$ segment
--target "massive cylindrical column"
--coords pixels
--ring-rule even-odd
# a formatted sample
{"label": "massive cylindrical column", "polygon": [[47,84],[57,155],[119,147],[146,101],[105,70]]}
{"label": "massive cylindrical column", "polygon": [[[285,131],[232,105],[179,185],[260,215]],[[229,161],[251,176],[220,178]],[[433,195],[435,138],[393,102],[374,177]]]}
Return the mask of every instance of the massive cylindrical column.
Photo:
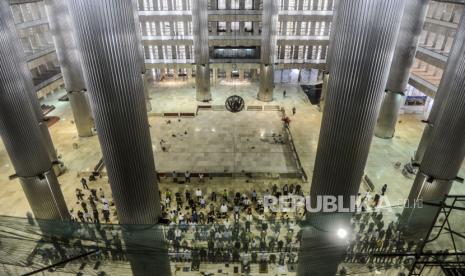
{"label": "massive cylindrical column", "polygon": [[450,86],[452,82],[451,78],[455,76],[458,64],[460,60],[457,56],[461,53],[458,49],[465,48],[465,29],[463,26],[463,19],[457,30],[451,52],[448,59],[446,68],[445,69],[439,86],[434,98],[434,102],[429,115],[425,128],[413,161],[417,164],[421,164],[424,155],[432,136],[435,126],[440,115],[444,109],[442,105],[450,92]]}
{"label": "massive cylindrical column", "polygon": [[404,95],[403,92],[393,92],[389,90],[386,90],[383,99],[380,111],[375,129],[375,136],[381,138],[385,139],[389,139],[393,137],[395,132],[395,127],[397,123],[398,115],[404,99]]}
{"label": "massive cylindrical column", "polygon": [[140,63],[132,4],[131,0],[69,0],[70,13],[74,21],[77,42],[82,58],[84,76],[89,89],[91,103],[99,138],[120,223],[127,224],[148,224],[157,222],[160,215],[160,205],[148,119],[146,113],[142,79],[140,75]]}
{"label": "massive cylindrical column", "polygon": [[[442,109],[436,120],[427,146],[420,164],[419,171],[409,195],[409,202],[413,202],[418,199],[436,202],[441,201],[449,192],[451,185],[458,173],[465,157],[465,108],[465,58],[465,18],[463,15],[457,31],[456,40],[450,54],[450,58],[445,71],[448,74],[443,77],[448,80],[448,85],[442,85],[440,89],[446,89],[448,91],[438,90],[438,95],[446,91],[448,94],[447,98],[443,99]],[[430,213],[425,216],[418,214],[425,213],[422,209],[406,210],[405,214],[409,214],[410,220],[407,226],[417,232],[420,225],[430,226],[435,216]]]}
{"label": "massive cylindrical column", "polygon": [[330,33],[330,38],[328,48],[326,55],[326,62],[325,66],[326,68],[326,72],[330,73],[331,61],[331,56],[334,46],[335,46],[334,43],[333,43],[336,30],[336,26],[337,20],[336,21],[338,9],[339,0],[334,3],[333,10],[333,16],[331,24]]}
{"label": "massive cylindrical column", "polygon": [[410,74],[410,70],[413,64],[419,40],[426,17],[429,0],[419,0],[417,1],[406,1],[406,3],[396,46],[386,87],[386,91],[375,130],[375,135],[380,138],[389,139],[394,136],[398,115],[402,102],[404,92],[407,87]]}
{"label": "massive cylindrical column", "polygon": [[194,46],[196,69],[196,97],[197,101],[207,102],[211,100],[210,81],[209,53],[208,34],[208,0],[199,0],[195,1],[192,1],[192,21],[194,42]]}
{"label": "massive cylindrical column", "polygon": [[136,30],[136,37],[138,45],[138,52],[140,64],[140,70],[141,70],[144,87],[144,94],[146,102],[146,108],[149,113],[152,109],[150,94],[150,87],[149,78],[146,73],[145,59],[144,48],[142,41],[142,30],[140,24],[139,15],[138,0],[132,0],[134,14],[134,18]]}
{"label": "massive cylindrical column", "polygon": [[139,17],[138,0],[130,0],[132,1],[133,9],[133,13],[135,25],[136,32],[135,33],[137,44],[138,49],[138,53],[140,64],[139,63],[141,74],[145,74],[146,70],[145,63],[145,59],[144,48],[142,42],[142,31],[141,29]]}
{"label": "massive cylindrical column", "polygon": [[350,0],[340,0],[339,7],[331,67],[332,73],[329,82],[329,92],[323,117],[311,190],[312,195],[334,194],[348,196],[357,194],[366,163],[376,119],[385,85],[396,39],[404,0],[359,0],[358,5],[354,5]]}
{"label": "massive cylindrical column", "polygon": [[12,37],[11,42],[13,48],[16,52],[15,56],[18,57],[18,63],[20,67],[20,72],[24,80],[24,84],[28,93],[27,95],[32,106],[33,111],[35,115],[36,121],[41,131],[45,145],[49,158],[53,161],[58,161],[57,153],[50,135],[47,124],[44,119],[43,113],[41,108],[40,103],[37,97],[37,92],[33,83],[31,74],[27,65],[24,51],[20,41],[19,36],[14,26],[14,22],[9,5],[2,5],[0,11],[2,15],[5,19],[5,24],[9,25],[12,31],[11,36]]}
{"label": "massive cylindrical column", "polygon": [[[160,201],[146,107],[145,102],[143,82],[140,72],[140,59],[135,24],[132,0],[69,0],[70,13],[73,20],[77,43],[82,58],[84,77],[89,90],[91,104],[101,147],[117,212],[119,223],[131,225],[142,224],[152,225],[157,223],[161,215]],[[155,258],[146,261],[139,251],[127,253],[134,275],[148,275],[156,271],[161,275],[171,275],[167,254],[160,239],[154,237],[146,240],[144,246],[158,249],[160,254]],[[140,247],[140,243],[136,245],[131,237],[132,230],[123,236],[127,248]]]}
{"label": "massive cylindrical column", "polygon": [[17,36],[14,29],[13,18],[9,10],[9,3],[1,0],[0,5],[0,133],[9,156],[35,217],[39,219],[58,220],[69,219],[69,214],[55,174],[52,168],[52,163],[46,147],[46,143],[42,131],[37,123],[37,118],[34,112],[30,98],[30,86],[26,81],[22,66],[24,62],[17,48],[18,46]]}
{"label": "massive cylindrical column", "polygon": [[275,46],[276,38],[276,34],[278,11],[277,1],[264,1],[263,4],[262,27],[261,42],[261,53],[260,76],[259,91],[257,96],[260,101],[268,102],[273,100],[274,78],[274,57],[276,45]]}
{"label": "massive cylindrical column", "polygon": [[[358,0],[355,5],[352,0],[339,0],[331,59],[331,76],[329,80],[329,89],[324,110],[310,194],[312,204],[316,203],[318,197],[327,195],[340,197],[340,206],[351,207],[351,198],[357,195],[363,174],[371,143],[382,96],[387,79],[403,10],[404,0]],[[349,229],[350,214],[345,216],[341,214],[328,215],[314,219],[319,214],[310,214],[309,221],[318,223],[317,227],[320,231],[312,234],[313,238],[303,238],[303,244],[315,242],[317,244],[306,244],[303,248],[307,247],[315,248],[312,253],[302,252],[303,258],[299,258],[299,275],[334,275],[344,249],[340,244],[323,244],[336,237],[334,231],[345,227]]]}
{"label": "massive cylindrical column", "polygon": [[74,117],[75,124],[80,137],[88,137],[93,135],[93,131],[94,125],[91,108],[86,93],[86,88],[82,72],[81,63],[78,50],[77,51],[67,4],[67,1],[57,0],[45,0],[45,6],[49,22],[50,29],[53,36],[57,57],[60,65],[63,78]]}
{"label": "massive cylindrical column", "polygon": [[68,97],[70,102],[71,108],[73,112],[74,120],[78,133],[79,137],[89,137],[94,135],[94,122],[87,92],[83,91],[77,91],[73,92],[68,90]]}
{"label": "massive cylindrical column", "polygon": [[319,107],[321,112],[323,112],[326,98],[327,97],[329,80],[330,76],[331,56],[332,50],[333,52],[334,42],[333,44],[336,25],[336,21],[338,6],[339,1],[336,1],[333,7],[333,16],[331,24],[330,33],[329,43],[327,53],[326,51],[326,55],[325,66],[326,68],[323,73],[323,77],[322,92],[320,98]]}

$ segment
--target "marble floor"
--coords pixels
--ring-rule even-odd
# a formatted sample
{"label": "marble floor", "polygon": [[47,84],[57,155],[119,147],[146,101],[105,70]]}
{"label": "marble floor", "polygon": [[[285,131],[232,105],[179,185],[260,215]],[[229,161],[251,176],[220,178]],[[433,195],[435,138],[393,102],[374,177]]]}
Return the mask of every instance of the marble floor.
{"label": "marble floor", "polygon": [[[275,111],[246,111],[238,113],[231,113],[227,111],[213,111],[200,111],[196,117],[188,118],[151,117],[150,121],[152,125],[151,132],[152,139],[160,142],[154,143],[157,171],[169,173],[174,170],[180,172],[190,171],[196,173],[238,173],[242,172],[263,173],[286,173],[297,172],[295,161],[284,131],[281,119],[281,112]],[[282,137],[283,144],[275,142],[275,137]]]}
{"label": "marble floor", "polygon": [[[179,166],[178,171],[190,170],[245,171],[265,171],[295,170],[295,166],[289,155],[290,151],[287,146],[270,144],[262,140],[262,135],[268,138],[270,133],[281,131],[279,113],[275,111],[244,111],[238,114],[232,114],[225,111],[200,111],[196,118],[182,118],[180,123],[175,120],[170,124],[166,123],[167,119],[156,115],[166,112],[196,112],[199,103],[195,101],[195,90],[191,81],[183,82],[171,82],[153,83],[150,92],[153,110],[149,115],[157,169],[161,171],[171,171],[175,164]],[[316,106],[312,106],[298,85],[276,85],[274,101],[267,103],[261,102],[256,99],[258,87],[256,83],[234,81],[212,87],[212,105],[223,105],[227,97],[235,94],[244,98],[246,105],[283,107],[287,113],[295,106],[297,111],[295,116],[290,115],[290,130],[302,166],[311,181],[317,146],[322,115]],[[366,167],[366,173],[372,180],[377,191],[385,183],[389,184],[385,201],[397,206],[407,195],[414,180],[403,176],[400,168],[395,167],[396,161],[404,164],[409,161],[417,147],[423,128],[420,115],[401,115],[395,137],[389,140],[374,138]],[[75,189],[79,187],[79,173],[90,172],[101,157],[100,147],[97,137],[79,138],[76,132],[69,103],[57,101],[66,92],[60,91],[43,100],[44,104],[53,104],[57,108],[48,116],[59,116],[61,120],[50,128],[51,135],[58,151],[67,168],[67,172],[58,178],[71,209],[75,205]],[[30,209],[17,179],[9,181],[7,176],[15,174],[4,147],[0,142],[0,199],[0,215],[23,216]],[[107,180],[104,178],[91,184],[91,188],[103,187],[107,195],[111,194]],[[454,184],[452,194],[464,194],[465,190],[464,185]],[[159,142],[161,138],[167,141],[167,152],[162,152]],[[172,137],[173,133],[183,134],[182,130],[187,131],[187,136]],[[310,182],[303,185],[304,191],[309,190]],[[465,176],[465,168],[462,167],[459,176]],[[228,180],[218,182],[226,185],[230,185]],[[286,97],[281,93],[287,91]],[[10,208],[13,203],[16,208]]]}
{"label": "marble floor", "polygon": [[[237,114],[233,114],[226,111],[199,111],[195,118],[170,118],[159,116],[163,113],[196,113],[199,103],[195,101],[195,90],[192,82],[170,82],[152,83],[150,91],[152,110],[149,115],[156,167],[159,172],[181,171],[206,172],[295,172],[297,167],[289,145],[274,144],[270,142],[273,133],[282,133],[281,113],[277,111],[243,111]],[[316,106],[312,106],[298,85],[276,85],[274,102],[266,103],[256,100],[258,88],[256,83],[234,81],[222,83],[212,88],[212,105],[223,105],[228,96],[237,95],[243,97],[247,106],[281,106],[291,119],[290,130],[295,147],[302,166],[309,179],[308,183],[300,183],[304,191],[309,191],[316,153],[322,115]],[[407,163],[416,149],[423,130],[422,115],[400,115],[395,138],[388,140],[373,138],[365,172],[373,182],[377,192],[384,183],[388,184],[388,191],[384,200],[389,205],[400,205],[407,195],[414,180],[402,175],[402,169],[395,166],[396,162]],[[80,208],[75,196],[75,189],[80,187],[79,179],[82,173],[89,173],[102,156],[97,137],[79,138],[75,129],[69,102],[61,102],[57,99],[65,94],[63,90],[43,100],[43,104],[53,104],[57,108],[48,116],[60,116],[60,121],[50,127],[51,135],[58,152],[67,169],[59,180],[69,208]],[[0,142],[0,215],[24,217],[29,207],[18,181],[8,179],[14,172],[2,142]],[[295,179],[256,179],[251,182],[244,178],[230,178],[218,177],[201,184],[195,181],[190,185],[191,190],[201,186],[205,193],[215,190],[231,189],[249,191],[251,186],[262,192],[273,184],[299,182]],[[111,192],[107,177],[103,178],[89,184],[90,188],[103,188],[107,197],[111,197]],[[465,194],[465,186],[457,183],[453,185],[452,194]],[[161,177],[160,189],[164,190],[173,185],[169,178]],[[162,138],[165,142],[166,151],[159,145]],[[293,107],[298,111],[294,116],[289,114]],[[461,168],[459,176],[465,176],[465,167]],[[363,275],[376,275],[380,272],[372,271]],[[111,216],[112,222],[117,222],[117,217]],[[286,97],[281,93],[286,90]],[[362,184],[361,191],[365,189]]]}

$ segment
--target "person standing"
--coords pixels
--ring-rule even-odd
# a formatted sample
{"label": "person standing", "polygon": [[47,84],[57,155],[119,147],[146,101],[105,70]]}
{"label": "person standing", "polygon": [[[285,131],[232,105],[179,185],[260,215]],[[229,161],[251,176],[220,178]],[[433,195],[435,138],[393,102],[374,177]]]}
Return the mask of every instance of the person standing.
{"label": "person standing", "polygon": [[295,116],[296,112],[296,108],[295,105],[292,109],[293,116]]}
{"label": "person standing", "polygon": [[99,215],[97,209],[93,209],[93,213],[94,223],[100,224],[98,223],[100,223],[99,219]]}
{"label": "person standing", "polygon": [[77,214],[79,219],[80,219],[82,223],[86,223],[85,222],[84,214],[80,209]]}
{"label": "person standing", "polygon": [[76,217],[74,215],[74,210],[72,209],[70,210],[69,211],[71,221],[76,221]]}
{"label": "person standing", "polygon": [[212,191],[211,196],[211,200],[212,202],[216,202],[216,198],[217,196],[215,191]]}
{"label": "person standing", "polygon": [[287,93],[285,89],[283,92],[283,98],[285,98]]}
{"label": "person standing", "polygon": [[87,180],[85,178],[81,178],[81,183],[83,187],[83,189],[89,189],[88,185],[87,184]]}
{"label": "person standing", "polygon": [[204,174],[203,173],[199,173],[198,177],[199,175],[199,182],[202,183],[204,182]]}
{"label": "person standing", "polygon": [[81,191],[81,190],[77,188],[76,191],[76,196],[78,201],[83,201],[83,197],[84,195]]}
{"label": "person standing", "polygon": [[224,189],[223,195],[223,199],[228,202],[229,202],[228,199],[228,193],[226,189]]}
{"label": "person standing", "polygon": [[220,208],[220,211],[223,218],[225,218],[227,215],[228,208],[226,204],[224,203],[223,202]]}
{"label": "person standing", "polygon": [[251,198],[252,198],[252,202],[257,202],[257,194],[255,190],[253,190]]}
{"label": "person standing", "polygon": [[86,212],[88,211],[87,206],[87,205],[83,200],[81,203],[81,206],[85,213]]}
{"label": "person standing", "polygon": [[384,196],[386,191],[387,191],[387,184],[384,184],[382,187],[381,191],[381,195]]}
{"label": "person standing", "polygon": [[185,172],[185,177],[186,183],[190,183],[190,172],[188,171]]}
{"label": "person standing", "polygon": [[107,203],[103,203],[103,212],[104,218],[106,223],[110,222],[110,213],[109,204]]}
{"label": "person standing", "polygon": [[202,196],[202,191],[198,188],[195,193],[198,201],[200,201],[200,200]]}
{"label": "person standing", "polygon": [[172,174],[172,178],[174,183],[178,183],[177,176],[177,175],[176,171],[173,171]]}
{"label": "person standing", "polygon": [[97,208],[93,197],[90,195],[89,195],[87,199],[88,199],[92,209],[95,210]]}
{"label": "person standing", "polygon": [[203,210],[205,208],[206,204],[206,202],[204,198],[202,198],[204,197],[200,198],[200,206]]}
{"label": "person standing", "polygon": [[88,211],[85,211],[83,215],[85,220],[87,221],[85,222],[93,222],[91,216],[90,218],[90,213],[89,215]]}
{"label": "person standing", "polygon": [[379,194],[376,194],[373,201],[373,207],[378,207],[381,197]]}
{"label": "person standing", "polygon": [[191,194],[189,190],[185,190],[185,198],[187,202],[191,199]]}

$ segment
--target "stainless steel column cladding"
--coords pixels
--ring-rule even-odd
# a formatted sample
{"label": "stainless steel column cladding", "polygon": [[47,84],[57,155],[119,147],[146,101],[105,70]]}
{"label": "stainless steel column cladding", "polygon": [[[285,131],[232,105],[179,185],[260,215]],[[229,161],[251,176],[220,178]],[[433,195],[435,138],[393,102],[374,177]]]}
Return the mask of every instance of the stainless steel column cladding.
{"label": "stainless steel column cladding", "polygon": [[33,111],[36,117],[36,121],[40,128],[43,136],[46,149],[50,159],[54,161],[58,160],[56,150],[54,146],[46,123],[43,114],[32,79],[32,77],[27,64],[25,54],[15,27],[13,16],[11,10],[7,1],[1,1],[7,3],[0,6],[0,16],[4,18],[5,22],[9,27],[11,31],[11,41],[12,49],[16,51],[15,55],[16,61],[20,67],[20,72],[24,80],[23,81],[26,87],[28,97],[32,105]]}
{"label": "stainless steel column cladding", "polygon": [[274,58],[277,30],[278,10],[278,1],[264,1],[263,4],[262,27],[261,42],[261,53],[260,78],[259,91],[257,97],[260,101],[268,102],[273,100],[274,78]]}
{"label": "stainless steel column cladding", "polygon": [[322,92],[320,98],[319,108],[321,112],[324,112],[324,106],[328,91],[328,87],[330,75],[331,57],[332,49],[334,46],[334,36],[336,28],[336,20],[339,1],[334,2],[333,11],[333,16],[331,24],[330,32],[330,36],[328,48],[326,55],[326,61],[325,63],[326,69],[323,73],[323,83]]}
{"label": "stainless steel column cladding", "polygon": [[58,61],[60,62],[61,70],[67,91],[76,92],[85,90],[86,88],[82,71],[80,58],[73,33],[73,28],[66,1],[56,0],[45,0],[45,6],[50,28],[57,54]]}
{"label": "stainless steel column cladding", "polygon": [[323,71],[323,77],[322,92],[320,97],[319,108],[321,112],[324,112],[324,108],[326,99],[328,92],[329,79],[330,77],[329,71],[325,71],[324,73]]}
{"label": "stainless steel column cladding", "polygon": [[24,72],[24,61],[18,49],[18,37],[14,28],[13,20],[8,2],[1,0],[0,5],[0,133],[11,161],[28,199],[31,208],[36,218],[40,219],[61,220],[70,218],[57,180],[52,168],[52,163],[46,147],[46,143],[31,102],[31,86],[32,80],[27,81]]}
{"label": "stainless steel column cladding", "polygon": [[39,219],[56,220],[69,220],[70,218],[66,203],[56,176],[53,170],[50,170],[38,176],[32,177],[21,177],[20,180],[21,185],[24,191],[35,217]]}
{"label": "stainless steel column cladding", "polygon": [[209,51],[208,16],[208,0],[197,0],[191,2],[192,8],[192,21],[194,42],[194,46],[196,69],[196,97],[197,101],[207,102],[211,100],[210,81]]}
{"label": "stainless steel column cladding", "polygon": [[[448,91],[438,90],[438,94],[445,92],[448,93],[447,98],[443,100],[442,109],[437,118],[422,160],[420,164],[419,174],[423,174],[434,180],[439,180],[447,182],[452,181],[456,178],[465,157],[465,109],[463,108],[465,105],[465,47],[463,47],[465,42],[465,18],[463,15],[457,31],[456,40],[452,49],[445,73],[448,73],[444,77],[449,83],[441,85],[441,89],[446,89]],[[438,193],[428,192],[427,200],[441,200],[444,195],[444,189],[438,187]],[[414,192],[415,188],[418,184],[416,180],[409,199],[425,197],[422,192]]]}
{"label": "stainless steel column cladding", "polygon": [[148,112],[152,111],[151,99],[150,94],[150,83],[149,79],[150,77],[146,74],[148,73],[143,73],[142,76],[144,88],[144,96],[146,101],[146,105],[147,111]]}
{"label": "stainless steel column cladding", "polygon": [[95,127],[89,100],[87,92],[81,91],[76,92],[68,92],[68,96],[72,111],[73,111],[74,120],[78,133],[79,137],[89,137],[94,135],[94,127]]}
{"label": "stainless steel column cladding", "polygon": [[394,136],[397,120],[403,97],[403,94],[407,87],[410,74],[410,70],[414,61],[418,43],[426,17],[429,0],[419,0],[417,1],[407,1],[402,19],[398,38],[386,87],[386,91],[375,130],[375,135],[380,138],[389,139]]}
{"label": "stainless steel column cladding", "polygon": [[69,0],[69,8],[75,31],[77,44],[82,58],[84,77],[89,90],[90,99],[103,156],[106,165],[120,224],[149,224],[156,223],[161,215],[160,204],[148,119],[146,112],[143,82],[141,77],[137,37],[135,31],[133,4],[131,0]]}
{"label": "stainless steel column cladding", "polygon": [[76,43],[73,34],[73,30],[68,8],[67,2],[62,0],[45,0],[45,6],[49,22],[50,29],[52,34],[57,56],[60,65],[63,78],[70,102],[74,117],[74,120],[79,137],[86,137],[93,136],[93,130],[94,126],[91,108],[89,103],[85,94],[86,88],[82,71],[82,66],[78,50],[76,48]]}
{"label": "stainless steel column cladding", "polygon": [[419,171],[417,174],[407,200],[405,207],[399,220],[399,222],[403,229],[405,234],[412,240],[424,239],[426,237],[427,233],[434,221],[435,216],[440,209],[439,207],[424,204],[424,202],[435,203],[440,203],[450,191],[453,181],[451,180],[445,180],[435,179]]}
{"label": "stainless steel column cladding", "polygon": [[142,31],[141,29],[139,17],[138,0],[132,0],[133,7],[134,17],[136,32],[135,31],[138,47],[138,53],[140,62],[140,70],[142,74],[145,74],[146,70],[145,64],[145,60],[144,47],[142,43]]}
{"label": "stainless steel column cladding", "polygon": [[348,196],[357,194],[365,166],[380,105],[397,36],[404,0],[358,0],[356,6],[351,0],[341,0],[339,5],[331,68],[332,72],[329,82],[329,91],[323,116],[319,142],[311,191],[312,196],[323,195],[327,194]]}
{"label": "stainless steel column cladding", "polygon": [[457,29],[455,39],[449,55],[448,61],[442,77],[441,81],[434,99],[434,102],[432,107],[418,148],[415,154],[414,163],[421,164],[426,150],[429,146],[435,127],[438,123],[441,113],[445,111],[444,102],[449,96],[451,90],[451,86],[453,82],[452,78],[456,77],[457,67],[459,66],[461,50],[465,48],[465,27],[463,17]]}
{"label": "stainless steel column cladding", "polygon": [[403,100],[405,99],[402,92],[400,93],[387,90],[384,95],[380,111],[375,129],[375,136],[381,138],[385,139],[389,139],[393,137],[395,133],[395,127],[397,123],[399,111],[402,105]]}
{"label": "stainless steel column cladding", "polygon": [[[343,201],[340,206],[349,207],[351,202],[350,198],[357,195],[365,167],[382,98],[395,46],[405,1],[401,0],[357,0],[339,0],[335,25],[334,44],[331,54],[331,73],[329,81],[329,88],[324,110],[310,194],[312,204],[317,203],[317,197],[327,195],[342,197]],[[331,275],[335,273],[345,247],[336,246],[336,248],[315,246],[318,250],[299,256],[299,275]],[[317,222],[324,229],[328,230],[332,227],[349,227],[347,219],[342,212],[340,221],[327,214]],[[324,239],[328,235],[323,232],[313,240]],[[313,220],[319,214],[309,214],[309,221]],[[314,245],[304,245],[310,248]]]}
{"label": "stainless steel column cladding", "polygon": [[339,0],[336,0],[333,7],[333,16],[331,24],[330,32],[330,36],[328,48],[326,56],[326,70],[330,75],[331,60],[331,56],[332,50],[334,46],[334,43],[331,43],[334,41],[334,37],[336,28],[336,22]]}
{"label": "stainless steel column cladding", "polygon": [[140,25],[139,14],[138,4],[138,0],[132,0],[133,4],[134,17],[136,30],[136,34],[138,45],[140,64],[142,76],[144,87],[144,92],[146,103],[147,112],[153,111],[152,110],[152,108],[150,100],[150,83],[148,82],[148,78],[146,74],[145,57],[144,50],[144,46],[142,42],[142,30]]}

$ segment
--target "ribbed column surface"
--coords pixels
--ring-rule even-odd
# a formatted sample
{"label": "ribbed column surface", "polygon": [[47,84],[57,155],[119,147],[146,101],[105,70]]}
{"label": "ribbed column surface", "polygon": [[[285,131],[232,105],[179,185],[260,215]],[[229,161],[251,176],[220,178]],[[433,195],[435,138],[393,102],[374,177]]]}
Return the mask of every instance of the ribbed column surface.
{"label": "ribbed column surface", "polygon": [[146,101],[146,105],[147,111],[148,112],[152,111],[152,108],[150,94],[150,82],[149,80],[150,78],[147,73],[143,73],[142,76],[144,88],[144,96]]}
{"label": "ribbed column surface", "polygon": [[15,169],[18,176],[25,177],[32,177],[51,169],[51,161],[45,147],[45,143],[30,101],[28,87],[23,76],[21,65],[18,61],[19,60],[15,36],[8,21],[13,17],[5,15],[5,9],[9,9],[8,4],[1,0],[0,5],[1,16],[0,14],[0,132],[11,161]]}
{"label": "ribbed column surface", "polygon": [[131,0],[70,0],[69,5],[71,17],[75,28],[77,44],[82,57],[84,77],[89,90],[90,99],[104,160],[107,168],[110,183],[118,214],[119,222],[123,224],[149,224],[157,222],[160,215],[160,205],[148,119],[146,112],[142,78],[141,79],[137,39],[135,32],[134,12]]}
{"label": "ribbed column surface", "polygon": [[209,55],[208,22],[208,1],[206,0],[191,1],[192,9],[192,20],[194,44],[194,50],[196,66],[196,99],[199,101],[207,101],[211,100],[210,81]]}
{"label": "ribbed column surface", "polygon": [[140,62],[140,69],[142,74],[145,74],[146,69],[145,64],[145,60],[144,47],[142,43],[142,31],[141,29],[139,17],[138,0],[132,0],[133,7],[134,17],[136,32],[136,38],[138,46],[138,51]]}
{"label": "ribbed column surface", "polygon": [[377,123],[375,129],[375,136],[381,138],[385,139],[389,139],[393,137],[395,133],[395,128],[397,121],[400,108],[404,99],[403,94],[398,93],[389,91],[386,91],[383,99],[380,112],[378,116]]}
{"label": "ribbed column surface", "polygon": [[208,63],[204,65],[200,64],[196,64],[196,98],[199,102],[200,101],[206,102],[211,100],[210,83],[210,68]]}
{"label": "ribbed column surface", "polygon": [[386,87],[386,90],[401,93],[405,91],[409,80],[410,70],[414,61],[419,39],[421,34],[426,17],[429,1],[430,0],[418,0],[414,1],[406,1],[405,7],[400,27],[399,33],[395,50]]}
{"label": "ribbed column surface", "polygon": [[[132,0],[133,6],[134,16],[136,31],[136,38],[138,45],[140,65],[140,70],[141,70],[144,88],[144,92],[146,104],[147,112],[151,112],[152,108],[149,95],[149,84],[147,80],[146,74],[145,60],[144,47],[142,41],[142,31],[139,18],[139,8],[138,0]],[[144,3],[140,3],[141,6]]]}
{"label": "ribbed column surface", "polygon": [[297,275],[301,276],[312,275],[321,276],[334,275],[338,275],[336,272],[341,261],[343,261],[347,245],[347,238],[340,238],[337,234],[338,230],[342,229],[348,231],[349,235],[350,227],[350,219],[353,214],[347,213],[340,213],[338,214],[321,214],[315,215],[309,214],[308,218],[302,223],[301,231],[302,235],[300,243],[298,268]]}
{"label": "ribbed column surface", "polygon": [[[12,50],[16,52],[12,56],[17,64],[19,64],[20,74],[23,79],[22,81],[26,91],[33,111],[35,115],[35,121],[40,125],[44,123],[43,115],[34,85],[32,81],[32,77],[27,64],[25,54],[15,27],[13,16],[8,1],[0,1],[0,16],[4,20],[2,24],[5,24],[10,31],[8,32],[11,38],[9,42]],[[57,155],[50,134],[46,125],[41,126],[45,145],[48,155],[51,160],[57,160]]]}
{"label": "ribbed column surface", "polygon": [[55,173],[51,170],[38,177],[20,178],[21,185],[26,195],[26,196],[36,218],[40,219],[57,220],[66,220],[70,219],[69,213]]}
{"label": "ribbed column surface", "polygon": [[155,275],[171,276],[170,260],[168,252],[167,243],[165,243],[165,235],[163,227],[148,227],[144,225],[128,225],[124,227],[122,234],[126,246],[127,258],[131,264],[133,275],[138,276]]}
{"label": "ribbed column surface", "polygon": [[453,45],[451,49],[446,67],[443,73],[441,81],[434,99],[434,102],[429,115],[427,124],[424,131],[414,158],[417,163],[422,163],[426,150],[429,146],[435,126],[438,125],[438,120],[444,109],[443,103],[448,97],[451,90],[451,86],[453,82],[452,78],[456,77],[457,68],[461,60],[462,51],[465,47],[465,23],[462,15],[462,18],[457,29]]}
{"label": "ribbed column surface", "polygon": [[[349,207],[351,202],[350,197],[357,195],[368,155],[382,95],[386,82],[399,27],[404,4],[404,0],[340,0],[335,24],[334,44],[331,55],[331,72],[323,116],[310,194],[313,206],[317,201],[317,196],[330,195],[343,197],[343,203],[338,202],[339,206]],[[324,232],[341,227],[336,216],[345,214],[336,214],[319,218],[318,214],[309,214],[310,219],[318,221],[324,231],[317,233],[303,234],[302,249],[299,255],[298,275],[334,275],[345,251],[344,246],[331,246],[331,241],[338,238]],[[342,223],[342,228],[348,231],[346,224]]]}
{"label": "ribbed column surface", "polygon": [[94,126],[94,122],[87,93],[83,91],[77,92],[69,92],[68,95],[69,101],[73,112],[74,120],[78,133],[79,137],[89,137],[94,135],[93,130]]}
{"label": "ribbed column surface", "polygon": [[404,0],[359,0],[355,2],[351,0],[341,0],[338,6],[338,10],[332,57],[332,70],[329,82],[329,90],[324,110],[314,172],[311,189],[312,199],[319,195],[340,195],[345,197],[344,204],[349,203],[349,196],[357,195],[365,166],[380,105],[396,40],[403,8]]}
{"label": "ribbed column surface", "polygon": [[260,76],[259,91],[257,96],[260,101],[272,101],[273,97],[274,73],[274,60],[276,36],[278,5],[278,1],[264,1],[263,4],[262,27],[261,40],[261,57]]}
{"label": "ribbed column surface", "polygon": [[[442,111],[435,123],[433,132],[429,144],[426,149],[423,159],[420,165],[420,170],[424,173],[436,179],[447,180],[453,180],[457,176],[465,155],[465,57],[465,47],[462,46],[465,42],[465,36],[461,35],[465,32],[465,18],[463,16],[457,32],[457,39],[463,39],[461,42],[457,40],[452,49],[449,60],[454,60],[454,64],[448,63],[447,67],[453,66],[455,70],[453,72],[446,67],[446,73],[451,75],[445,76],[449,82],[447,86],[448,92],[448,97],[443,102]],[[439,89],[438,94],[444,92]]]}
{"label": "ribbed column surface", "polygon": [[323,79],[322,92],[320,98],[319,107],[321,112],[324,112],[324,108],[326,99],[328,92],[328,88],[330,75],[328,71],[324,72],[323,73]]}
{"label": "ribbed column surface", "polygon": [[444,196],[448,194],[450,190],[452,184],[452,180],[440,180],[430,179],[430,177],[420,171],[416,176],[416,177],[408,198],[409,202],[409,205],[413,205],[414,201],[420,199],[424,201],[438,202],[444,199]]}
{"label": "ribbed column surface", "polygon": [[73,34],[72,22],[69,14],[67,2],[62,0],[45,0],[45,6],[49,23],[51,34],[52,34],[58,60],[60,64],[62,74],[66,89],[69,92],[78,92],[86,89],[81,65],[81,61],[79,57],[79,53],[76,47],[76,43]]}
{"label": "ribbed column surface", "polygon": [[386,94],[384,98],[375,131],[375,135],[380,138],[389,139],[394,136],[398,116],[401,105],[402,93],[406,90],[410,74],[410,70],[414,61],[418,43],[426,17],[429,0],[420,0],[416,1],[406,1],[406,2],[395,50],[386,87]]}
{"label": "ribbed column surface", "polygon": [[434,223],[435,215],[439,210],[439,208],[425,204],[425,202],[434,203],[439,203],[444,200],[444,198],[450,191],[453,181],[449,180],[438,180],[432,179],[427,175],[420,171],[416,176],[408,198],[408,206],[403,210],[402,215],[399,219],[400,224],[405,228],[406,236],[412,236],[411,239],[418,238],[424,238],[432,224]]}
{"label": "ribbed column surface", "polygon": [[42,128],[37,122],[37,118],[34,112],[30,98],[31,94],[23,70],[23,63],[19,54],[16,41],[17,37],[11,23],[12,17],[4,12],[10,9],[7,2],[1,0],[0,5],[0,123],[0,134],[17,175],[18,175],[32,211],[37,219],[43,219],[62,220],[70,217],[56,177],[53,171],[50,157],[47,151]]}
{"label": "ribbed column surface", "polygon": [[45,6],[49,22],[50,29],[52,34],[57,56],[60,65],[63,78],[70,102],[74,117],[75,124],[80,137],[88,137],[93,135],[93,121],[91,108],[84,91],[86,90],[79,53],[77,49],[73,31],[72,22],[69,14],[67,2],[60,0],[45,0]]}
{"label": "ribbed column surface", "polygon": [[339,1],[337,0],[336,0],[333,7],[333,16],[331,24],[329,42],[328,49],[326,55],[326,71],[329,72],[330,72],[331,62],[331,56],[332,50],[334,46],[334,43],[332,43],[334,40],[334,36],[336,28],[336,20],[338,8]]}
{"label": "ribbed column surface", "polygon": [[272,64],[266,65],[262,63],[261,65],[260,63],[260,78],[259,76],[260,83],[259,88],[258,99],[261,101],[268,102],[273,100],[274,75],[274,69]]}

